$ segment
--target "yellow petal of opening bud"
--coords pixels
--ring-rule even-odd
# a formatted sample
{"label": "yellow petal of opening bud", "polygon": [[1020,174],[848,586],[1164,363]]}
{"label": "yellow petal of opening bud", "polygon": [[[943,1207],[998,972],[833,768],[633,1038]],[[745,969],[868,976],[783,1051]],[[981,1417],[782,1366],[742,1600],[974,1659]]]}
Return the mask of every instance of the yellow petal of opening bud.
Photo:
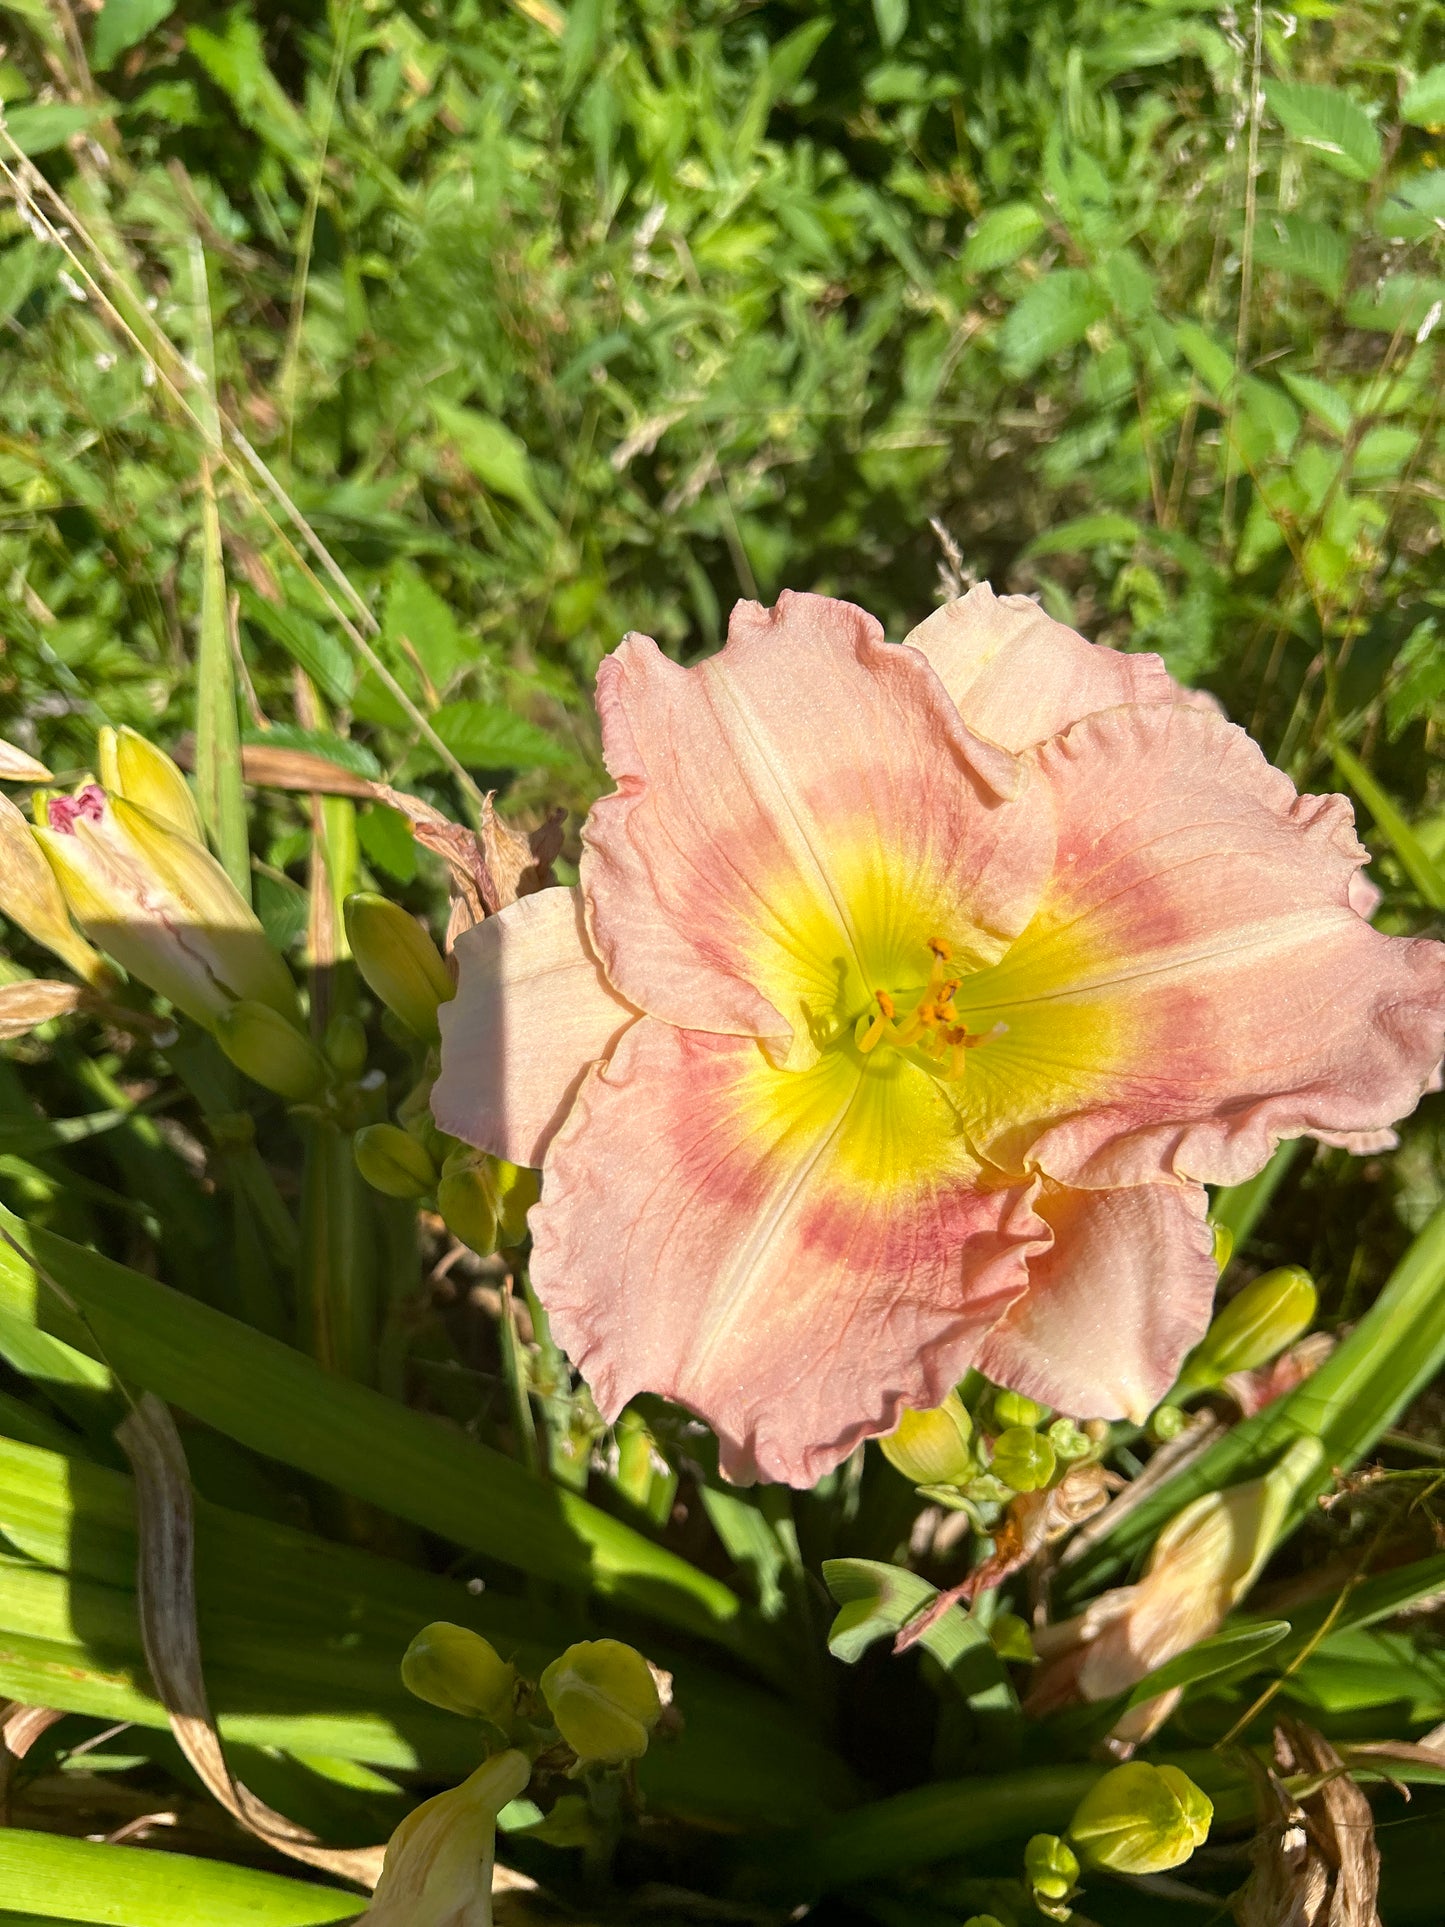
{"label": "yellow petal of opening bud", "polygon": [[1049,1902],[1062,1901],[1077,1885],[1080,1870],[1078,1858],[1062,1838],[1051,1834],[1037,1834],[1030,1839],[1025,1849],[1024,1860],[1025,1877],[1035,1896]]}
{"label": "yellow petal of opening bud", "polygon": [[447,1156],[437,1188],[438,1209],[451,1232],[481,1255],[522,1242],[527,1230],[527,1214],[539,1198],[539,1174],[463,1145]]}
{"label": "yellow petal of opening bud", "polygon": [[525,1754],[512,1749],[492,1757],[460,1786],[426,1801],[403,1820],[388,1845],[381,1879],[365,1916],[367,1927],[492,1927],[491,1893],[497,1815],[528,1785],[531,1769]]}
{"label": "yellow petal of opening bud", "polygon": [[203,846],[206,840],[199,813],[184,773],[163,751],[128,726],[116,731],[105,726],[99,732],[97,749],[102,786],[111,794],[142,807],[170,829]]}
{"label": "yellow petal of opening bud", "polygon": [[1078,1807],[1068,1830],[1085,1863],[1125,1874],[1143,1875],[1163,1872],[1184,1864],[1207,1837],[1213,1814],[1212,1801],[1179,1769],[1136,1760],[1114,1769],[1095,1783]]}
{"label": "yellow petal of opening bud", "polygon": [[979,1469],[971,1449],[972,1421],[956,1390],[938,1407],[921,1411],[904,1411],[894,1432],[878,1441],[885,1456],[903,1476],[920,1485],[964,1485]]}
{"label": "yellow petal of opening bud", "polygon": [[616,1765],[641,1757],[647,1750],[650,1735],[663,1711],[657,1687],[645,1660],[632,1648],[616,1640],[606,1639],[575,1644],[545,1669],[539,1683],[558,1730],[580,1760]]}
{"label": "yellow petal of opening bud", "polygon": [[1290,1266],[1264,1273],[1242,1288],[1220,1311],[1186,1364],[1180,1382],[1184,1390],[1200,1390],[1212,1387],[1234,1372],[1252,1370],[1267,1363],[1303,1335],[1317,1315],[1318,1295],[1311,1276],[1301,1268]]}
{"label": "yellow petal of opening bud", "polygon": [[214,1035],[229,1059],[249,1078],[292,1102],[302,1102],[320,1095],[330,1076],[325,1059],[307,1037],[268,1005],[249,1000],[238,1002],[222,1012],[214,1022]]}
{"label": "yellow petal of opening bud", "polygon": [[42,842],[25,816],[8,798],[0,794],[0,911],[35,941],[56,954],[87,982],[97,986],[111,979],[102,959],[74,927],[61,884],[47,858]]}
{"label": "yellow petal of opening bud", "polygon": [[431,1194],[437,1187],[438,1173],[427,1151],[411,1134],[391,1123],[376,1123],[357,1132],[353,1141],[353,1155],[362,1177],[374,1189],[393,1198],[414,1199]]}
{"label": "yellow petal of opening bud", "polygon": [[517,1676],[515,1666],[503,1661],[486,1639],[469,1629],[447,1622],[434,1622],[421,1631],[410,1644],[400,1666],[403,1682],[410,1692],[429,1703],[460,1715],[503,1723],[512,1711]]}
{"label": "yellow petal of opening bud", "polygon": [[355,893],[346,899],[345,916],[348,938],[356,964],[372,992],[415,1036],[432,1043],[439,1037],[437,1009],[455,995],[455,986],[445,961],[429,935],[409,912],[385,898],[372,893]]}

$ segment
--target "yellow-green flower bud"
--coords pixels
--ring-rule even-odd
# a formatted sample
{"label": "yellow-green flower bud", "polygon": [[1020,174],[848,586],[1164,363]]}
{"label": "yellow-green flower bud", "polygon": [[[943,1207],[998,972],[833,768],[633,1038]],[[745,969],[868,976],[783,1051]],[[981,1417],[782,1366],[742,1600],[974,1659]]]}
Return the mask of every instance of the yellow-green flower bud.
{"label": "yellow-green flower bud", "polygon": [[1188,1423],[1188,1417],[1178,1404],[1166,1403],[1157,1407],[1149,1419],[1148,1430],[1150,1437],[1158,1443],[1166,1443],[1180,1435]]}
{"label": "yellow-green flower bud", "polygon": [[526,1234],[526,1216],[539,1197],[538,1174],[462,1145],[446,1158],[437,1188],[437,1208],[454,1236],[482,1255],[521,1242]]}
{"label": "yellow-green flower bud", "polygon": [[434,1622],[423,1629],[411,1642],[401,1663],[402,1682],[413,1695],[447,1711],[503,1724],[512,1711],[517,1677],[515,1666],[503,1660],[484,1637],[466,1628],[447,1622]]}
{"label": "yellow-green flower bud", "polygon": [[1234,1372],[1252,1370],[1267,1363],[1303,1335],[1315,1318],[1318,1302],[1317,1290],[1308,1272],[1290,1265],[1262,1274],[1244,1287],[1221,1310],[1184,1368],[1180,1383],[1183,1389],[1196,1390],[1212,1388]]}
{"label": "yellow-green flower bud", "polygon": [[916,1485],[964,1485],[979,1470],[971,1448],[972,1420],[955,1390],[935,1409],[903,1412],[896,1430],[879,1441],[882,1452],[894,1467]]}
{"label": "yellow-green flower bud", "polygon": [[995,1477],[1018,1493],[1041,1490],[1049,1484],[1056,1470],[1055,1452],[1048,1438],[1025,1426],[1015,1426],[1004,1431],[995,1441],[990,1468]]}
{"label": "yellow-green flower bud", "polygon": [[431,1194],[437,1187],[438,1173],[426,1149],[410,1134],[394,1124],[382,1122],[360,1128],[353,1140],[353,1155],[358,1169],[368,1185],[387,1196],[404,1199],[415,1199]]}
{"label": "yellow-green flower bud", "polygon": [[1001,1432],[1017,1427],[1033,1428],[1038,1426],[1048,1414],[1048,1408],[1021,1394],[1007,1389],[996,1389],[992,1396],[991,1407],[993,1430]]}
{"label": "yellow-green flower bud", "polygon": [[208,1028],[236,999],[264,1003],[288,1020],[299,1016],[295,987],[285,962],[270,943],[253,911],[209,852],[142,807],[89,784],[70,796],[49,801],[47,824],[34,832],[61,886],[71,914],[91,938],[130,972]]}
{"label": "yellow-green flower bud", "polygon": [[545,1669],[539,1685],[561,1736],[582,1761],[616,1765],[642,1757],[663,1709],[657,1687],[645,1660],[634,1648],[612,1639],[576,1643]]}
{"label": "yellow-green flower bud", "polygon": [[33,939],[59,957],[85,981],[97,987],[113,980],[100,956],[75,928],[59,881],[29,821],[9,799],[0,794],[0,911]]}
{"label": "yellow-green flower bud", "polygon": [[388,1845],[380,1881],[365,1914],[366,1927],[491,1927],[496,1819],[501,1810],[528,1787],[532,1766],[524,1753],[511,1748],[489,1759],[461,1785],[422,1803],[399,1824]]}
{"label": "yellow-green flower bud", "polygon": [[439,1037],[438,1006],[455,996],[455,985],[441,953],[420,923],[402,907],[375,893],[355,893],[344,903],[347,935],[358,969],[375,996],[418,1038],[434,1043]]}
{"label": "yellow-green flower bud", "polygon": [[357,1017],[348,1013],[337,1013],[328,1023],[323,1041],[323,1049],[328,1062],[340,1077],[349,1080],[357,1079],[365,1069],[368,1051],[365,1027]]}
{"label": "yellow-green flower bud", "polygon": [[1062,1417],[1055,1420],[1048,1426],[1046,1435],[1053,1449],[1057,1461],[1061,1463],[1073,1463],[1089,1457],[1095,1449],[1093,1440],[1073,1419]]}
{"label": "yellow-green flower bud", "polygon": [[1057,1918],[1067,1918],[1067,1912],[1059,1913],[1054,1910],[1076,1889],[1080,1870],[1078,1858],[1065,1841],[1056,1835],[1040,1833],[1032,1837],[1025,1848],[1024,1861],[1025,1879],[1040,1910]]}
{"label": "yellow-green flower bud", "polygon": [[186,778],[176,764],[160,749],[127,725],[118,731],[104,725],[98,733],[97,750],[102,785],[107,792],[140,806],[170,829],[204,846],[205,836],[198,811]]}
{"label": "yellow-green flower bud", "polygon": [[999,1657],[1007,1661],[1025,1664],[1034,1664],[1038,1657],[1028,1624],[1018,1615],[1007,1611],[996,1615],[987,1627],[989,1639]]}
{"label": "yellow-green flower bud", "polygon": [[1214,1810],[1209,1798],[1178,1768],[1136,1760],[1113,1769],[1094,1784],[1077,1809],[1067,1831],[1086,1863],[1129,1875],[1145,1875],[1163,1872],[1183,1864],[1207,1838]]}
{"label": "yellow-green flower bud", "polygon": [[1231,1229],[1223,1224],[1215,1223],[1211,1226],[1213,1237],[1213,1251],[1214,1261],[1219,1272],[1223,1273],[1229,1263],[1233,1253],[1234,1243],[1234,1235]]}
{"label": "yellow-green flower bud", "polygon": [[213,1033],[228,1058],[249,1078],[292,1102],[303,1102],[318,1096],[330,1077],[324,1057],[303,1033],[268,1005],[248,1000],[233,1004],[216,1018]]}

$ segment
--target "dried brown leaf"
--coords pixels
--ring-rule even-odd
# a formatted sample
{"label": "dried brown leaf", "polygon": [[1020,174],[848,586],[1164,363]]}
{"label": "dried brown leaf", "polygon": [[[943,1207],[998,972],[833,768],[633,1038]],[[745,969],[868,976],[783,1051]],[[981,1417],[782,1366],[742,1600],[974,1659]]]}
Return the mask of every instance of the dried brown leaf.
{"label": "dried brown leaf", "polygon": [[59,980],[29,979],[0,986],[0,1039],[12,1039],[26,1034],[41,1024],[54,1018],[72,1013],[87,1001],[86,991],[80,985]]}
{"label": "dried brown leaf", "polygon": [[[1270,1778],[1278,1815],[1255,1839],[1252,1876],[1233,1904],[1238,1927],[1381,1927],[1378,1905],[1380,1862],[1371,1809],[1365,1794],[1345,1770],[1339,1754],[1319,1733],[1299,1722],[1282,1721],[1275,1731],[1276,1772]],[[1298,1801],[1285,1785],[1284,1775],[1323,1783]]]}

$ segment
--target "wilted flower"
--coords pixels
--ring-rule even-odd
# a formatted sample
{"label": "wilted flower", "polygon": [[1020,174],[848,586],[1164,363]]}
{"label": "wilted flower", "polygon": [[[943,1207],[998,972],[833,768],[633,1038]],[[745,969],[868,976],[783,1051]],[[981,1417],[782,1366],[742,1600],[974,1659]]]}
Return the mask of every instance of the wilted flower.
{"label": "wilted flower", "polygon": [[[1036,1644],[1043,1662],[1025,1706],[1038,1715],[1074,1700],[1102,1702],[1129,1691],[1144,1677],[1213,1633],[1253,1584],[1273,1548],[1294,1498],[1318,1471],[1322,1455],[1315,1439],[1298,1439],[1266,1477],[1204,1495],[1184,1508],[1160,1534],[1139,1582],[1103,1593],[1077,1618],[1036,1632]],[[1117,1741],[1138,1742],[1157,1729],[1178,1701],[1178,1690],[1160,1695],[1125,1714],[1112,1730]]]}
{"label": "wilted flower", "polygon": [[75,928],[62,889],[29,821],[8,798],[0,794],[0,911],[34,940],[60,958],[85,981],[98,987],[115,981],[101,957]]}
{"label": "wilted flower", "polygon": [[[1274,1823],[1261,1829],[1253,1844],[1251,1878],[1235,1897],[1233,1911],[1238,1927],[1381,1927],[1378,1905],[1380,1857],[1370,1803],[1331,1745],[1318,1732],[1298,1722],[1284,1721],[1275,1729],[1274,1746],[1276,1772],[1269,1779],[1278,1806]],[[1281,1777],[1297,1775],[1314,1782],[1316,1790],[1303,1803],[1290,1796]]]}
{"label": "wilted flower", "polygon": [[555,1330],[612,1418],[641,1389],[680,1399],[714,1425],[727,1474],[812,1482],[866,1436],[893,1430],[901,1408],[937,1405],[970,1364],[1055,1409],[1076,1414],[1147,1414],[1208,1322],[1216,1278],[1203,1184],[1248,1178],[1286,1135],[1377,1129],[1413,1107],[1440,1053],[1445,1020],[1445,949],[1376,934],[1349,904],[1350,878],[1364,858],[1344,799],[1299,795],[1238,728],[1173,684],[1156,658],[1095,648],[1024,601],[977,588],[892,647],[862,609],[817,596],[738,606],[720,654],[684,669],[633,635],[601,666],[597,693],[607,765],[618,786],[585,824],[580,888],[529,895],[459,939],[460,993],[443,1008],[439,1124],[479,1147],[545,1171],[531,1274]]}
{"label": "wilted flower", "polygon": [[381,1878],[364,1918],[368,1927],[492,1927],[491,1895],[497,1815],[529,1783],[531,1768],[525,1754],[511,1749],[488,1760],[461,1785],[424,1802],[399,1824],[388,1845]]}
{"label": "wilted flower", "polygon": [[90,783],[73,795],[50,801],[47,826],[35,830],[74,919],[104,951],[198,1022],[209,1027],[237,1000],[258,1001],[290,1020],[297,1016],[296,994],[290,973],[250,908],[209,851],[142,806]]}
{"label": "wilted flower", "polygon": [[1087,1863],[1132,1876],[1165,1872],[1186,1862],[1207,1837],[1213,1816],[1213,1803],[1180,1768],[1136,1761],[1114,1768],[1093,1785],[1076,1810],[1067,1832]]}
{"label": "wilted flower", "polygon": [[662,1702],[651,1670],[638,1651],[612,1638],[575,1643],[545,1669],[539,1684],[560,1734],[581,1760],[617,1765],[640,1757],[646,1752],[652,1730],[662,1716]]}

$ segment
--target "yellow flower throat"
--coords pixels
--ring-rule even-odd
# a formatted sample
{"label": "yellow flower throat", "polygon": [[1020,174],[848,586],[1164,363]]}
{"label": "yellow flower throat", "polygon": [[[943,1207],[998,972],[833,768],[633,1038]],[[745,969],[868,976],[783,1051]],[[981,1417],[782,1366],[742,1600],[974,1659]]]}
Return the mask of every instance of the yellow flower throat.
{"label": "yellow flower throat", "polygon": [[1003,1033],[1002,1024],[983,1034],[969,1034],[954,1008],[953,999],[963,979],[951,970],[952,948],[943,938],[929,938],[926,944],[934,959],[930,975],[913,1010],[901,1016],[895,995],[879,987],[872,994],[877,1010],[860,1014],[853,1029],[855,1046],[865,1057],[883,1044],[920,1053],[934,1075],[953,1082],[964,1076],[967,1052]]}

